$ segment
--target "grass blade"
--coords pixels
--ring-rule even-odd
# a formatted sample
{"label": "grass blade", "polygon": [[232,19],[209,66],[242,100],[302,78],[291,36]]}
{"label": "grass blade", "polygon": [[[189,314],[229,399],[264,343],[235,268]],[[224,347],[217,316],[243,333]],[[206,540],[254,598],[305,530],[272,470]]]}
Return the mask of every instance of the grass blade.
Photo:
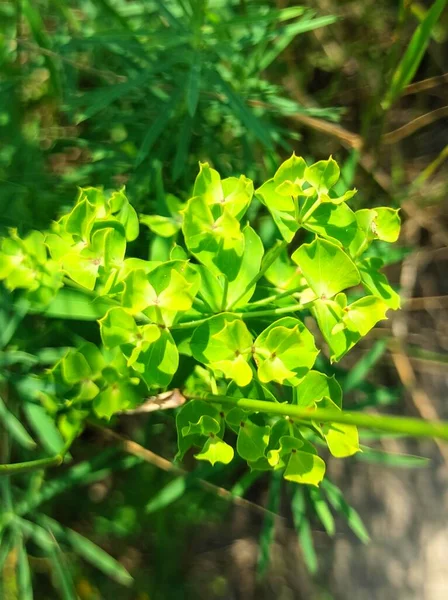
{"label": "grass blade", "polygon": [[175,182],[184,171],[187,162],[193,129],[193,118],[188,114],[186,114],[179,133],[176,152],[173,163],[172,175]]}
{"label": "grass blade", "polygon": [[54,535],[57,541],[66,543],[81,557],[112,579],[125,586],[130,586],[133,582],[133,578],[123,566],[115,559],[101,548],[91,541],[73,530],[62,526],[56,521],[46,516],[41,516],[38,521]]}
{"label": "grass blade", "polygon": [[234,485],[231,489],[232,495],[238,497],[243,497],[251,486],[262,476],[263,472],[254,470],[255,471],[247,471]]}
{"label": "grass blade", "polygon": [[21,535],[19,535],[19,545],[17,559],[17,580],[20,600],[33,600],[33,592],[31,575],[31,571],[25,546]]}
{"label": "grass blade", "polygon": [[308,17],[299,20],[299,21],[286,26],[282,29],[277,37],[276,37],[272,46],[268,51],[264,53],[262,60],[258,64],[259,71],[265,70],[289,45],[297,35],[332,24],[337,20],[336,16],[330,15],[313,19]]}
{"label": "grass blade", "polygon": [[335,533],[335,523],[334,518],[326,501],[323,496],[321,492],[318,488],[310,488],[309,493],[310,499],[314,509],[325,530],[329,536],[333,536]]}
{"label": "grass blade", "polygon": [[69,574],[69,570],[64,563],[62,554],[53,536],[42,527],[30,521],[19,517],[15,517],[14,522],[18,529],[25,535],[33,538],[35,542],[44,552],[50,559],[54,567],[53,571],[63,600],[77,600],[78,597],[72,580]]}
{"label": "grass blade", "polygon": [[306,502],[304,492],[301,486],[295,486],[291,504],[293,519],[297,534],[299,543],[302,550],[305,563],[309,571],[313,574],[317,572],[318,565],[317,558],[314,546],[310,524],[306,514]]}
{"label": "grass blade", "polygon": [[78,99],[72,103],[72,106],[84,105],[88,104],[84,111],[77,117],[76,122],[78,124],[94,116],[99,112],[107,107],[133,90],[140,90],[146,84],[153,79],[154,75],[163,71],[169,71],[170,67],[181,61],[176,52],[175,54],[170,56],[165,60],[158,61],[138,75],[131,78],[126,82],[108,86],[83,95]]}
{"label": "grass blade", "polygon": [[249,109],[240,97],[234,90],[230,84],[226,82],[218,72],[214,71],[210,73],[212,80],[214,80],[218,88],[220,88],[227,100],[236,117],[242,122],[244,126],[268,148],[272,149],[272,140],[269,131],[253,112]]}
{"label": "grass blade", "polygon": [[193,55],[187,86],[187,93],[186,97],[187,109],[191,117],[195,115],[198,103],[200,90],[202,65],[201,54],[197,52]]}
{"label": "grass blade", "polygon": [[78,600],[78,595],[65,560],[59,548],[55,545],[49,553],[50,559],[53,565],[53,571],[63,600]]}
{"label": "grass blade", "polygon": [[9,411],[6,406],[1,397],[0,398],[0,421],[12,438],[22,446],[29,449],[35,448],[36,444],[20,421],[20,420],[16,418],[14,414]]}
{"label": "grass blade", "polygon": [[26,402],[24,405],[24,411],[30,424],[40,441],[45,450],[52,454],[58,454],[64,447],[64,441],[60,433],[51,417],[47,413],[43,407],[37,404],[30,402]]}
{"label": "grass blade", "polygon": [[183,476],[180,476],[171,481],[158,492],[148,503],[145,508],[145,512],[148,514],[164,508],[182,497],[187,488],[187,477]]}
{"label": "grass blade", "polygon": [[436,0],[427,12],[425,17],[415,31],[409,43],[405,52],[394,73],[388,90],[382,103],[382,108],[387,111],[398,98],[406,85],[412,80],[418,68],[425,53],[430,40],[432,31],[447,3],[447,0]]}
{"label": "grass blade", "polygon": [[268,513],[266,513],[263,524],[259,542],[259,553],[257,565],[257,578],[262,579],[265,575],[270,564],[271,549],[275,536],[275,518],[279,511],[281,495],[282,475],[279,471],[274,471],[271,476],[267,506]]}
{"label": "grass blade", "polygon": [[348,373],[343,384],[343,391],[346,393],[356,388],[366,377],[375,364],[383,355],[387,348],[387,340],[383,339],[379,339],[373,346],[354,366]]}
{"label": "grass blade", "polygon": [[330,503],[336,511],[343,515],[349,526],[358,538],[361,541],[366,544],[370,541],[370,537],[364,524],[360,516],[355,509],[348,504],[339,488],[327,479],[325,479],[321,482],[321,486],[325,493]]}
{"label": "grass blade", "polygon": [[154,120],[145,137],[137,154],[135,161],[135,166],[139,166],[148,156],[152,148],[166,127],[171,117],[173,111],[177,105],[183,91],[181,85],[172,95],[170,100],[163,108],[159,114]]}
{"label": "grass blade", "polygon": [[2,314],[2,322],[5,321],[4,326],[0,334],[0,348],[5,348],[12,338],[19,325],[28,312],[30,307],[29,301],[25,298],[21,298],[14,304],[14,312],[11,317],[3,318]]}
{"label": "grass blade", "polygon": [[394,466],[402,468],[420,468],[428,466],[431,461],[429,458],[414,455],[398,453],[392,453],[370,448],[361,444],[362,453],[358,453],[354,458],[357,460],[389,466]]}

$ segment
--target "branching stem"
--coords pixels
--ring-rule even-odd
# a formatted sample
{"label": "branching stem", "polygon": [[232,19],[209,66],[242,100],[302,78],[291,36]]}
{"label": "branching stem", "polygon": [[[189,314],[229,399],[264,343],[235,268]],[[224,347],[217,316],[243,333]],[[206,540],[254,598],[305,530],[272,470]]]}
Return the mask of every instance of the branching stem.
{"label": "branching stem", "polygon": [[262,400],[243,398],[236,398],[223,395],[203,394],[187,395],[188,399],[199,399],[220,404],[234,405],[247,410],[282,416],[287,416],[306,421],[313,421],[323,423],[339,423],[353,425],[364,428],[416,437],[433,437],[448,440],[448,422],[438,421],[425,421],[414,418],[341,411],[329,409],[316,409],[284,403],[280,404]]}

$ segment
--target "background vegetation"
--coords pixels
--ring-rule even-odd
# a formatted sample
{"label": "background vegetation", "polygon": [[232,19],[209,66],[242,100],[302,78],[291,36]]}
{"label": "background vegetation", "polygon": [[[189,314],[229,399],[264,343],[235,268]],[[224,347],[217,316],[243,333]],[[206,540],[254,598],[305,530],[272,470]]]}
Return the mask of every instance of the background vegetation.
{"label": "background vegetation", "polygon": [[[338,365],[336,373],[344,388],[347,408],[390,406],[391,411],[433,418],[448,416],[441,400],[446,389],[446,267],[448,238],[444,162],[447,157],[447,2],[331,1],[314,2],[205,0],[18,0],[0,4],[0,228],[16,227],[22,232],[45,225],[74,201],[76,186],[99,185],[110,188],[125,184],[132,203],[142,212],[169,215],[168,193],[186,200],[200,161],[208,161],[225,176],[243,173],[261,183],[292,150],[314,161],[333,154],[343,168],[344,183],[360,190],[353,207],[385,205],[401,208],[405,223],[401,245],[384,254],[390,277],[400,287],[405,310],[371,333],[361,348]],[[394,589],[392,576],[382,587],[351,576],[341,585],[340,539],[354,543],[345,521],[364,542],[369,537],[363,523],[337,489],[324,490],[324,498],[302,490],[291,500],[279,492],[279,482],[262,477],[258,480],[227,469],[197,467],[187,474],[168,461],[176,454],[172,413],[163,412],[118,418],[113,434],[92,428],[73,446],[73,463],[55,471],[16,480],[2,488],[3,513],[10,502],[61,543],[50,557],[28,531],[27,561],[23,561],[24,543],[6,539],[2,546],[3,598],[29,598],[30,578],[25,565],[30,563],[35,598],[55,598],[55,585],[68,597],[95,598],[252,598],[345,598],[428,598],[424,582]],[[2,397],[12,392],[26,399],[30,373],[50,364],[64,346],[75,344],[88,333],[85,323],[44,322],[3,293],[1,307]],[[421,467],[425,462],[408,453],[434,457],[426,479],[417,479],[436,495],[446,479],[447,448],[388,438],[368,441],[378,449],[350,460],[345,473],[334,464],[334,479],[361,513],[370,513],[369,497],[351,482],[361,481],[369,461],[384,463],[375,475],[382,478],[388,464]],[[51,425],[40,415],[26,414],[31,429],[41,433],[51,451]],[[149,232],[141,250],[153,258],[166,256],[163,238],[151,238]],[[117,558],[135,578],[130,588],[127,574],[84,540],[91,540]],[[265,213],[258,214],[264,244],[269,247],[274,232]],[[322,529],[335,536],[335,542],[323,541]],[[379,498],[384,489],[369,488]],[[329,507],[338,515],[335,523]]]}

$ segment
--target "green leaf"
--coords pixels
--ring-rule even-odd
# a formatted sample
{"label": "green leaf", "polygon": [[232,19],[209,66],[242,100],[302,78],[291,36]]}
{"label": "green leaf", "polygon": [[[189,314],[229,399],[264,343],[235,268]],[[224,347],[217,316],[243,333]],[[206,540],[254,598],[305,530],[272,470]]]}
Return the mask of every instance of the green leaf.
{"label": "green leaf", "polygon": [[340,174],[340,170],[338,165],[334,159],[331,157],[327,160],[322,160],[307,167],[304,174],[304,178],[311,186],[315,188],[318,193],[327,193],[338,181]]}
{"label": "green leaf", "polygon": [[386,242],[393,243],[397,241],[399,236],[400,230],[401,220],[399,216],[399,210],[386,207],[381,207],[374,209],[375,215],[371,228],[373,229],[374,236],[379,239]]}
{"label": "green leaf", "polygon": [[179,354],[175,343],[170,332],[166,329],[162,329],[159,336],[155,341],[148,343],[143,343],[137,359],[132,365],[149,388],[167,387],[170,383],[179,366]]}
{"label": "green leaf", "polygon": [[433,29],[442,13],[446,5],[446,0],[436,0],[428,10],[425,17],[415,31],[408,45],[406,50],[395,71],[388,89],[382,104],[383,110],[388,110],[399,97],[405,87],[413,78],[422,60],[430,40]]}
{"label": "green leaf", "polygon": [[209,461],[213,466],[217,461],[226,464],[231,462],[234,456],[234,450],[231,446],[219,438],[215,437],[210,437],[206,442],[200,453],[194,455],[197,460]]}
{"label": "green leaf", "polygon": [[234,90],[231,84],[224,80],[217,70],[209,71],[210,78],[219,86],[226,97],[230,107],[235,115],[247,129],[249,133],[251,133],[261,141],[268,149],[272,149],[272,142],[269,130],[247,106],[240,97]]}
{"label": "green leaf", "polygon": [[307,567],[310,572],[314,574],[317,572],[318,565],[317,558],[313,543],[313,539],[310,524],[306,514],[306,508],[305,495],[303,489],[297,487],[293,492],[291,506],[294,524],[297,532],[299,543],[303,552],[303,556]]}
{"label": "green leaf", "polygon": [[26,549],[22,536],[19,537],[19,545],[17,555],[17,579],[19,596],[21,600],[33,600],[33,592],[31,572]]}
{"label": "green leaf", "polygon": [[261,240],[257,233],[248,225],[242,229],[244,237],[244,252],[240,263],[238,272],[233,280],[228,282],[226,305],[233,309],[244,306],[248,303],[255,291],[257,283],[253,283],[261,268],[264,251],[263,245]]}
{"label": "green leaf", "polygon": [[313,302],[312,309],[312,313],[315,318],[324,337],[331,350],[330,358],[331,362],[340,360],[359,340],[361,336],[359,333],[346,329],[342,324],[344,312],[340,305],[336,302],[331,300],[322,300],[318,299]]}
{"label": "green leaf", "polygon": [[325,473],[325,462],[316,454],[293,449],[291,452],[284,475],[285,479],[296,483],[317,486],[319,485],[323,478]]}
{"label": "green leaf", "polygon": [[78,252],[71,252],[62,258],[61,265],[63,270],[74,282],[90,291],[94,290],[100,267],[104,261],[100,253],[91,251],[88,247]]}
{"label": "green leaf", "polygon": [[[277,288],[284,291],[299,288],[302,284],[302,277],[296,265],[291,260],[286,250],[283,250],[278,257],[266,271],[264,277]],[[306,287],[304,283],[302,287]]]}
{"label": "green leaf", "polygon": [[387,349],[388,343],[386,339],[381,339],[376,341],[372,347],[348,372],[344,380],[343,386],[344,392],[347,392],[357,388],[366,377],[376,363],[383,355]]}
{"label": "green leaf", "polygon": [[[275,535],[275,528],[276,516],[279,512],[281,499],[281,489],[282,481],[279,472],[273,472],[270,480],[266,514],[264,518],[262,530],[260,535],[259,548],[259,555],[257,565],[257,575],[262,578],[267,570],[269,565],[271,553]],[[251,473],[252,477],[255,474]]]}
{"label": "green leaf", "polygon": [[145,507],[145,512],[149,514],[165,508],[183,496],[188,487],[188,483],[187,476],[184,475],[177,477],[166,485],[152,497]]}
{"label": "green leaf", "polygon": [[54,520],[46,516],[41,518],[41,522],[53,533],[58,541],[69,544],[74,551],[78,555],[115,581],[126,586],[130,586],[133,582],[133,578],[121,564],[101,548],[83,536],[71,529],[64,527]]}
{"label": "green leaf", "polygon": [[241,458],[248,461],[255,461],[264,456],[269,442],[270,426],[260,426],[253,423],[249,418],[240,423],[236,449]]}
{"label": "green leaf", "polygon": [[83,354],[71,348],[61,362],[62,375],[65,381],[69,384],[73,384],[81,381],[87,378],[91,375],[91,369],[86,359]]}
{"label": "green leaf", "polygon": [[361,280],[366,289],[372,294],[382,299],[391,309],[396,310],[400,308],[400,297],[390,285],[385,275],[379,271],[383,263],[381,259],[373,257],[362,260],[358,264],[359,271],[361,276]]}
{"label": "green leaf", "polygon": [[214,434],[218,434],[221,428],[221,427],[218,421],[207,415],[202,415],[197,423],[191,423],[187,426],[183,427],[181,432],[183,437],[190,435],[200,435],[207,436],[212,433]]}
{"label": "green leaf", "polygon": [[391,243],[397,241],[400,230],[401,221],[397,210],[386,207],[381,207],[373,209],[363,209],[356,211],[355,215],[358,226],[358,231],[356,235],[350,243],[350,252],[352,256],[357,257],[367,250],[373,240],[377,239]]}
{"label": "green leaf", "polygon": [[370,541],[370,537],[359,515],[354,508],[348,504],[339,488],[327,479],[323,479],[321,486],[327,496],[329,501],[336,511],[337,511],[343,515],[347,521],[349,526],[361,541],[366,544]]}
{"label": "green leaf", "polygon": [[136,406],[140,403],[141,399],[134,386],[124,381],[119,380],[109,385],[96,396],[93,401],[93,409],[96,415],[100,418],[104,418],[108,420],[116,413]]}
{"label": "green leaf", "polygon": [[323,525],[327,534],[332,537],[335,533],[336,530],[334,518],[327,503],[324,498],[320,489],[314,487],[309,489],[309,493],[312,504],[315,511],[320,521]]}
{"label": "green leaf", "polygon": [[189,266],[186,261],[169,261],[155,268],[148,273],[141,269],[132,270],[125,280],[125,287],[122,298],[123,306],[133,314],[145,311],[152,321],[162,324],[171,325],[177,312],[190,310],[199,285],[199,278],[194,268]]}
{"label": "green leaf", "polygon": [[261,382],[265,383],[273,381],[295,385],[303,378],[314,363],[318,352],[315,346],[314,338],[302,322],[291,317],[285,317],[273,323],[260,334],[254,343],[255,353],[255,358],[258,368],[258,375]]}
{"label": "green leaf", "polygon": [[238,273],[244,248],[244,237],[241,231],[239,222],[228,210],[217,205],[209,205],[204,196],[197,196],[190,199],[184,211],[183,232],[187,248],[198,260],[209,268],[216,277],[224,273],[230,281],[234,280]]}
{"label": "green leaf", "polygon": [[337,246],[331,242],[321,239],[317,239],[309,244],[304,244],[293,253],[292,258],[299,266],[303,275],[318,298],[331,298],[344,289],[357,285],[360,281],[360,276],[357,268],[348,255]]}
{"label": "green leaf", "polygon": [[195,52],[193,58],[190,69],[189,78],[188,77],[186,99],[188,112],[191,117],[195,115],[198,103],[200,90],[202,62],[200,52]]}
{"label": "green leaf", "polygon": [[252,372],[248,362],[251,355],[252,342],[253,340],[245,324],[237,317],[229,313],[222,313],[209,319],[194,331],[190,344],[193,356],[198,361],[210,366],[213,370],[224,373],[226,377],[233,379],[240,385],[244,386],[251,382]]}
{"label": "green leaf", "polygon": [[171,217],[168,217],[156,215],[146,215],[140,214],[140,222],[148,226],[151,231],[157,235],[168,238],[176,235],[181,227],[181,221],[175,219]]}
{"label": "green leaf", "polygon": [[342,391],[340,386],[336,380],[334,375],[330,377],[317,371],[309,371],[296,389],[297,404],[302,407],[310,407],[314,406],[316,402],[320,402],[325,397],[330,398],[340,409],[342,406]]}
{"label": "green leaf", "polygon": [[221,181],[222,189],[222,195],[219,201],[222,207],[227,209],[231,215],[240,220],[244,215],[252,200],[254,192],[253,182],[242,174],[239,178],[233,177],[227,178]]}
{"label": "green leaf", "polygon": [[[261,59],[257,64],[258,71],[262,71],[266,69],[294,39],[297,35],[323,27],[333,23],[337,20],[337,16],[328,15],[321,17],[313,18],[315,13],[311,12],[311,17],[305,14],[303,18],[282,28],[276,36],[272,45],[267,51],[263,52]],[[287,7],[289,8],[300,8],[302,7]]]}
{"label": "green leaf", "polygon": [[[356,426],[352,425],[336,423],[322,425],[321,429],[326,441],[331,454],[337,458],[348,457],[360,451],[358,431]],[[335,409],[340,409],[337,405],[328,398],[325,398],[318,407],[320,408]]]}
{"label": "green leaf", "polygon": [[22,446],[29,449],[35,448],[36,444],[20,421],[6,406],[1,397],[0,398],[0,421],[5,430],[9,433],[12,438]]}
{"label": "green leaf", "polygon": [[162,110],[159,111],[158,118],[154,119],[143,140],[135,160],[135,167],[139,166],[145,159],[147,159],[153,147],[166,128],[174,110],[179,102],[183,92],[182,86],[180,86],[171,93],[169,101],[164,105]]}
{"label": "green leaf", "polygon": [[174,181],[177,181],[184,171],[188,162],[189,152],[192,136],[194,124],[194,119],[187,114],[184,118],[182,125],[178,132],[176,153],[172,165],[172,176]]}
{"label": "green leaf", "polygon": [[375,326],[378,321],[386,319],[386,313],[389,308],[385,302],[374,296],[367,296],[358,300],[347,306],[344,310],[343,323],[349,330],[359,334],[363,337]]}
{"label": "green leaf", "polygon": [[277,191],[277,186],[273,178],[267,181],[259,188],[255,191],[256,195],[260,200],[268,209],[282,236],[288,243],[291,242],[296,232],[299,228],[298,217],[298,207],[295,206],[294,199],[290,196],[283,195]]}
{"label": "green leaf", "polygon": [[379,464],[389,466],[403,468],[420,468],[429,466],[431,459],[424,457],[408,454],[387,452],[361,445],[360,447],[362,452],[355,457],[359,460],[375,464]]}
{"label": "green leaf", "polygon": [[107,314],[101,319],[99,321],[101,336],[103,343],[106,347],[111,348],[127,343],[135,342],[138,331],[134,318],[128,313],[120,307],[116,307],[109,310]]}
{"label": "green leaf", "polygon": [[208,163],[203,163],[199,162],[199,172],[195,180],[193,191],[193,197],[200,196],[205,200],[207,204],[211,204],[220,203],[223,199],[223,192],[221,184],[221,178],[218,171],[210,167]]}
{"label": "green leaf", "polygon": [[47,316],[55,318],[95,321],[104,316],[106,312],[110,309],[110,302],[101,298],[93,300],[81,291],[68,288],[61,288],[43,312]]}
{"label": "green leaf", "polygon": [[23,406],[26,416],[30,424],[43,447],[51,454],[55,455],[62,451],[65,445],[65,443],[53,420],[42,406],[29,402],[25,402]]}
{"label": "green leaf", "polygon": [[[306,229],[339,245],[348,248],[357,235],[358,227],[355,212],[344,203],[338,205],[326,202],[317,207],[302,225]],[[304,214],[313,200],[313,198],[306,201],[301,212],[301,218]]]}
{"label": "green leaf", "polygon": [[176,460],[181,460],[188,449],[193,446],[201,447],[203,443],[203,434],[188,435],[186,438],[182,433],[183,429],[189,427],[191,423],[198,423],[203,416],[208,416],[215,420],[219,421],[220,417],[218,409],[209,403],[199,400],[192,400],[183,405],[181,409],[177,412],[176,419],[176,425],[178,440],[178,452],[176,456]]}
{"label": "green leaf", "polygon": [[301,157],[296,157],[295,152],[290,158],[283,162],[274,175],[274,182],[276,186],[275,191],[282,196],[297,196],[302,193],[302,186],[305,180],[305,171],[307,166],[305,160]]}

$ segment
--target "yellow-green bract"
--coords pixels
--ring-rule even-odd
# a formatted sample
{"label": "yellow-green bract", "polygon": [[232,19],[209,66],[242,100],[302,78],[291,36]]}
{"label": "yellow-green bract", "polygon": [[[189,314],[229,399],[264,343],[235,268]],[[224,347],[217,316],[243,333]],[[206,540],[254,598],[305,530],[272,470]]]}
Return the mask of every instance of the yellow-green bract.
{"label": "yellow-green bract", "polygon": [[[258,189],[246,176],[223,178],[208,163],[202,163],[190,198],[183,202],[172,195],[165,199],[170,215],[137,215],[123,189],[112,193],[96,188],[81,189],[73,209],[44,232],[32,232],[22,238],[14,231],[0,243],[0,276],[9,290],[22,289],[34,310],[57,317],[98,320],[101,346],[89,342],[70,350],[47,374],[42,400],[68,439],[92,412],[103,420],[140,405],[147,397],[177,386],[190,400],[176,412],[179,459],[192,447],[198,460],[229,463],[236,453],[254,470],[279,470],[288,481],[316,486],[324,479],[325,465],[316,448],[324,444],[336,458],[360,452],[356,423],[342,411],[342,391],[337,381],[316,369],[315,360],[322,349],[332,362],[341,359],[391,309],[399,309],[399,297],[380,270],[383,263],[376,253],[375,242],[390,243],[397,240],[401,222],[396,209],[387,208],[353,210],[349,204],[357,190],[340,191],[340,170],[333,157],[310,164],[294,154]],[[134,244],[139,254],[130,256],[128,244],[139,237],[139,220],[153,235],[166,239],[170,248],[162,260],[145,260],[142,245]],[[250,223],[246,215],[255,197],[277,226],[277,239],[266,249],[257,231],[258,220]],[[329,350],[317,348],[313,332],[318,326]],[[304,243],[291,249],[291,242],[302,228]]]}

